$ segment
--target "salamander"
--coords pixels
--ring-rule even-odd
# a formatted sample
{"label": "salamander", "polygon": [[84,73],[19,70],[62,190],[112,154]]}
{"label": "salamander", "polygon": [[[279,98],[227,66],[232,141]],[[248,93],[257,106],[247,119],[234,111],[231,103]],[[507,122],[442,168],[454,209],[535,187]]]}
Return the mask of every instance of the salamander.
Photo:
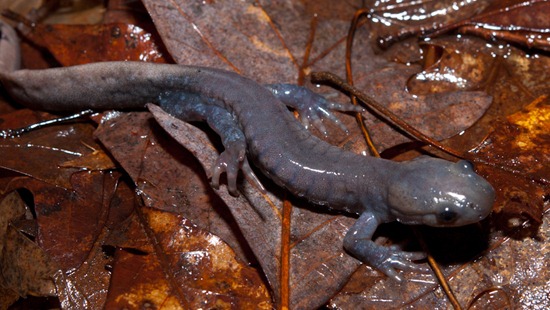
{"label": "salamander", "polygon": [[[303,116],[310,117],[318,124],[319,115],[327,115],[327,109],[356,110],[331,103],[309,90],[288,84],[265,86],[236,73],[212,68],[182,65],[133,62],[107,62],[41,70],[15,70],[8,60],[0,60],[0,79],[5,89],[14,100],[30,108],[51,111],[65,111],[119,109],[143,109],[147,103],[156,104],[168,113],[185,121],[204,120],[221,136],[224,149],[212,169],[212,184],[217,187],[221,173],[227,173],[228,190],[237,193],[237,177],[239,170],[261,187],[250,168],[249,160],[277,184],[287,189],[293,194],[316,204],[358,215],[358,219],[344,237],[344,247],[351,254],[397,280],[403,279],[398,270],[425,270],[423,266],[412,262],[425,256],[420,253],[405,252],[395,247],[385,247],[374,243],[372,239],[374,232],[381,223],[396,221],[407,224],[422,224],[441,227],[461,226],[479,222],[490,213],[495,197],[494,188],[474,171],[471,163],[462,160],[455,162],[424,156],[409,161],[399,162],[355,154],[334,146],[311,134],[290,112],[286,105],[296,108]],[[10,40],[0,45],[0,57],[18,54],[4,50],[17,48],[7,34],[6,25],[2,25],[2,41]]]}

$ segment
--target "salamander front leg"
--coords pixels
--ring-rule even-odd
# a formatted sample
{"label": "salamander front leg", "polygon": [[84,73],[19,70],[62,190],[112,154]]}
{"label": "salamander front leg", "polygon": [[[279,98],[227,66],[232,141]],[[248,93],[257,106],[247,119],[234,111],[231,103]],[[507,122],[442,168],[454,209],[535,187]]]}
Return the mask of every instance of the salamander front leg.
{"label": "salamander front leg", "polygon": [[328,135],[327,131],[321,120],[325,119],[332,122],[341,128],[344,132],[348,133],[348,128],[330,111],[334,110],[344,112],[361,112],[365,110],[361,107],[350,104],[340,104],[329,101],[324,97],[304,87],[292,84],[269,84],[264,86],[268,89],[280,100],[286,105],[295,109],[299,112],[302,124],[307,128],[311,122],[324,136]]}
{"label": "salamander front leg", "polygon": [[344,239],[344,248],[355,257],[377,269],[392,278],[401,282],[403,278],[395,269],[424,272],[428,272],[430,269],[414,263],[412,261],[423,259],[427,256],[421,252],[404,252],[397,246],[384,247],[373,242],[372,237],[380,222],[374,214],[369,212],[364,212],[350,229],[347,233]]}

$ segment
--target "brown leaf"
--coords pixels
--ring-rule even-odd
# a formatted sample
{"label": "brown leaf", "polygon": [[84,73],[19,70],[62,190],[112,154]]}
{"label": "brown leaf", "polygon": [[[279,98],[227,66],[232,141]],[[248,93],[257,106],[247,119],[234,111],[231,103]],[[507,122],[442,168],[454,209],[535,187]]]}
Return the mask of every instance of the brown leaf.
{"label": "brown leaf", "polygon": [[531,48],[536,48],[548,51],[550,48],[550,37],[547,32],[550,27],[550,22],[547,17],[550,13],[550,3],[544,0],[532,0],[528,1],[514,0],[509,0],[505,1],[493,1],[491,5],[477,15],[465,21],[458,22],[457,25],[453,25],[448,28],[459,27],[458,31],[461,33],[478,35],[487,39],[501,39],[513,43],[522,45]]}
{"label": "brown leaf", "polygon": [[[320,306],[325,298],[344,284],[347,278],[356,267],[358,262],[344,253],[342,245],[344,235],[354,220],[347,217],[314,212],[308,209],[299,200],[293,203],[301,207],[293,209],[292,219],[291,262],[291,307],[304,308],[314,308]],[[281,223],[282,203],[280,190],[271,184],[270,188],[273,192],[262,195],[251,183],[243,182],[242,197],[230,196],[224,186],[217,192],[227,204],[257,257],[273,289],[274,294],[278,295],[280,267]],[[150,109],[161,126],[180,143],[190,150],[200,161],[205,170],[209,171],[218,154],[203,132],[165,113],[158,107],[150,105]]]}
{"label": "brown leaf", "polygon": [[478,280],[465,291],[463,286],[457,283],[456,288],[465,296],[472,296],[471,302],[472,308],[481,309],[486,309],[486,305],[496,308],[531,308],[535,305],[545,308],[550,306],[550,298],[548,294],[550,287],[548,283],[550,266],[550,249],[548,242],[550,235],[549,217],[545,216],[540,226],[539,232],[535,238],[524,238],[523,229],[519,227],[507,237],[503,238],[499,236],[491,241],[490,247],[491,251],[486,253],[483,257],[475,262],[466,270],[461,271],[457,277],[458,281],[462,276],[471,277]]}
{"label": "brown leaf", "polygon": [[[99,127],[96,134],[134,179],[146,205],[160,210],[172,212],[181,216],[180,220],[189,222],[188,218],[213,232],[231,242],[232,248],[239,250],[240,258],[249,259],[253,256],[248,252],[247,246],[242,244],[242,238],[226,207],[212,191],[194,157],[171,139],[167,139],[164,132],[160,132],[148,113],[129,113],[121,114],[113,113]],[[163,291],[178,295],[181,290],[186,290],[185,285],[200,286],[205,284],[197,280],[194,284],[186,282],[184,287],[172,286],[164,280],[168,268],[179,268],[167,266],[165,261],[158,257],[158,249],[157,255],[148,257],[131,257],[126,253],[120,253],[122,262],[130,264],[147,264],[147,266],[157,266],[152,270],[153,274],[143,274],[144,279],[154,279],[162,282],[155,285]],[[134,286],[126,286],[128,277],[117,275],[115,268],[110,294],[128,296],[128,290],[144,292],[146,283],[139,283]],[[169,299],[168,303],[194,303],[193,298],[204,299],[210,294],[192,290],[182,295],[190,300],[183,300],[181,296],[175,299]],[[239,282],[234,278],[228,292],[234,290],[233,294],[243,296],[241,301],[230,301],[232,303],[246,302],[246,285],[242,284],[242,288],[235,287]],[[125,242],[126,246],[139,248],[150,247],[153,239],[139,239],[140,246],[127,244],[132,240],[139,240],[134,238],[130,238]],[[245,283],[251,280],[250,275],[242,279]],[[210,241],[202,240],[204,247],[208,246]],[[144,296],[140,295],[140,301],[147,300]],[[144,227],[148,227],[148,223],[143,223]],[[235,268],[229,265],[223,268]],[[225,245],[220,242],[220,247]],[[171,227],[177,231],[177,227]],[[159,276],[157,280],[154,275]],[[257,278],[255,283],[261,279]],[[177,282],[181,281],[178,277]]]}
{"label": "brown leaf", "polygon": [[[487,236],[474,227],[466,227],[458,231],[451,229],[427,232],[430,238],[440,240],[428,246],[432,252],[446,243],[449,247],[443,250],[447,258],[438,260],[445,262],[444,270],[446,277],[450,279],[454,293],[463,305],[473,303],[478,306],[486,304],[496,307],[513,307],[517,305],[528,305],[535,302],[548,305],[548,297],[539,293],[547,289],[548,251],[547,252],[548,216],[542,217],[549,208],[548,204],[550,173],[548,166],[550,118],[547,97],[541,97],[516,114],[510,115],[506,121],[496,123],[493,131],[474,153],[480,158],[489,162],[491,166],[478,164],[479,172],[487,177],[497,191],[496,212],[492,219],[493,229],[502,229],[506,234],[506,238],[494,232]],[[368,277],[370,272],[359,269],[338,296],[331,301],[344,309],[359,304],[370,307],[415,306],[445,307],[445,302],[430,293],[437,288],[437,282],[429,275],[417,274],[405,284],[398,284],[386,279],[373,283]],[[540,237],[521,240],[526,235],[537,234],[538,230]],[[479,261],[463,264],[477,257],[482,257]],[[498,297],[489,297],[493,294]]]}
{"label": "brown leaf", "polygon": [[57,295],[61,304],[64,308],[73,309],[85,309],[83,308],[95,309],[103,307],[105,304],[111,277],[111,272],[107,267],[112,264],[113,258],[109,256],[103,251],[102,246],[106,236],[106,232],[104,229],[101,234],[97,236],[97,240],[88,251],[86,259],[77,269],[67,270],[58,273],[56,279]]}
{"label": "brown leaf", "polygon": [[8,306],[20,296],[34,295],[47,296],[53,296],[56,292],[54,284],[54,279],[57,267],[46,252],[33,242],[18,229],[13,223],[23,218],[26,212],[24,203],[16,192],[11,192],[2,198],[0,202],[0,264],[1,268],[0,285],[5,298],[0,299],[0,305]]}
{"label": "brown leaf", "polygon": [[64,66],[69,66],[88,63],[92,62],[122,60],[134,61],[167,62],[153,36],[138,26],[113,23],[115,24],[91,25],[46,25],[38,24],[27,36],[33,43],[48,49],[58,62]]}
{"label": "brown leaf", "polygon": [[[407,80],[416,70],[410,68],[403,65],[390,65],[386,68],[378,70],[365,77],[357,80],[357,84],[364,85],[364,91],[380,103],[385,106],[408,123],[430,137],[436,140],[442,140],[453,136],[471,126],[483,115],[492,102],[492,98],[482,91],[463,91],[421,94],[413,94],[406,89]],[[409,138],[371,115],[366,115],[366,123],[379,151],[389,148],[401,143],[410,142]],[[353,141],[361,140],[360,136],[355,136]]]}
{"label": "brown leaf", "polygon": [[[0,140],[0,155],[2,159],[0,167],[31,176],[39,180],[65,188],[71,188],[69,180],[72,174],[81,168],[70,167],[59,169],[62,164],[93,152],[86,146],[101,149],[92,136],[93,126],[85,123],[76,123],[76,124],[57,126],[50,126],[41,130],[28,133],[20,137]],[[2,115],[2,129],[18,128],[44,120],[51,119],[53,115],[39,115],[29,110],[19,110],[10,114]]]}
{"label": "brown leaf", "polygon": [[[67,270],[56,277],[56,284],[58,288],[60,302],[65,308],[80,309],[86,308],[95,309],[104,307],[111,284],[112,266],[114,259],[113,255],[105,248],[105,244],[108,244],[110,240],[109,236],[112,231],[119,228],[122,223],[131,215],[134,210],[135,204],[135,194],[132,188],[125,182],[117,182],[115,190],[108,202],[108,214],[106,218],[97,225],[103,225],[98,235],[90,237],[95,239],[93,244],[88,247],[85,259],[76,269]],[[112,190],[108,181],[105,192]],[[103,193],[91,192],[97,196],[99,196]],[[87,190],[94,191],[93,187]],[[119,174],[114,173],[115,176]]]}
{"label": "brown leaf", "polygon": [[460,38],[451,38],[435,39],[421,44],[424,50],[433,49],[438,49],[436,53],[442,55],[437,58],[437,62],[428,66],[421,72],[414,75],[408,80],[407,85],[408,89],[414,94],[422,95],[455,91],[472,90],[472,91],[484,89],[485,84],[490,78],[492,67],[493,69],[498,61],[494,54],[506,52],[487,45],[485,41],[474,38],[462,37]]}
{"label": "brown leaf", "polygon": [[[306,73],[313,70],[331,71],[344,76],[344,40],[348,24],[337,17],[347,10],[350,18],[355,10],[351,5],[340,5],[337,15],[323,14],[323,19],[317,20],[314,27],[310,22],[313,17],[306,7],[291,2],[275,5],[270,4],[258,5],[252,2],[232,1],[208,3],[200,6],[200,10],[192,3],[177,1],[169,5],[152,1],[143,1],[153,17],[168,49],[178,63],[218,67],[236,71],[261,82],[279,83],[286,82],[295,83],[300,80],[302,66]],[[434,139],[444,139],[460,132],[473,124],[484,112],[490,104],[490,97],[478,92],[468,92],[452,95],[416,96],[409,93],[406,88],[406,81],[409,76],[419,71],[419,67],[409,64],[396,64],[376,55],[368,44],[371,35],[367,29],[359,29],[354,46],[354,63],[362,70],[355,70],[355,81],[357,86],[373,96],[383,105],[391,109]],[[369,114],[366,118],[366,124],[373,136],[378,149],[382,150],[410,140],[390,126]],[[358,153],[365,152],[366,146],[353,118],[343,116],[344,121],[352,131],[350,136],[335,134],[330,137],[330,143],[341,145]],[[314,34],[310,58],[301,60],[308,38],[314,30]],[[456,119],[450,117],[443,121],[434,117],[442,115],[461,115]],[[348,98],[341,96],[336,101],[349,102]],[[227,40],[226,33],[231,33],[231,40]]]}
{"label": "brown leaf", "polygon": [[173,140],[169,138],[163,130],[156,125],[149,113],[129,113],[123,114],[111,113],[96,131],[96,135],[131,177],[142,195],[146,206],[158,208],[171,212],[183,215],[192,222],[220,237],[232,247],[243,261],[255,260],[226,206],[213,191],[202,169],[194,156]]}
{"label": "brown leaf", "polygon": [[92,152],[76,159],[70,160],[60,164],[59,166],[65,168],[77,168],[89,170],[106,170],[115,169],[116,165],[106,152],[102,150],[92,150]]}
{"label": "brown leaf", "polygon": [[70,178],[70,190],[36,180],[19,178],[14,180],[9,184],[11,188],[24,188],[30,191],[34,198],[36,218],[39,231],[37,242],[54,260],[62,270],[72,270],[79,267],[85,260],[101,232],[107,220],[109,212],[109,205],[117,183],[117,178],[111,174],[99,172],[81,172],[73,174]]}
{"label": "brown leaf", "polygon": [[495,212],[505,214],[503,226],[515,227],[522,224],[527,218],[541,224],[544,208],[544,204],[550,194],[549,186],[550,182],[550,135],[550,100],[545,96],[538,99],[527,106],[521,111],[507,117],[507,120],[497,123],[494,130],[480,146],[472,151],[492,165],[481,165],[480,170],[498,190]]}
{"label": "brown leaf", "polygon": [[[507,237],[492,233],[485,247],[489,249],[481,255],[474,255],[478,258],[467,264],[454,260],[443,270],[456,297],[464,309],[500,309],[529,308],[533,305],[540,305],[544,308],[550,305],[548,280],[550,264],[548,260],[550,253],[547,241],[550,233],[549,218],[547,215],[536,238],[522,239],[521,229]],[[416,275],[415,279],[406,283],[405,287],[384,281],[373,285],[367,281],[360,281],[365,272],[358,271],[349,285],[355,283],[355,287],[347,287],[330,303],[345,309],[354,308],[360,305],[365,308],[414,308],[445,309],[449,307],[448,300],[438,288],[439,284],[431,277]],[[447,239],[448,248],[452,248],[459,244],[475,243],[484,236],[477,233],[458,240]],[[443,231],[430,231],[435,235]],[[405,298],[399,297],[399,293],[403,293]]]}
{"label": "brown leaf", "polygon": [[[208,184],[203,169],[196,167],[195,158],[190,154],[183,151],[181,147],[162,137],[163,132],[151,134],[149,126],[154,123],[143,112],[108,116],[110,121],[102,123],[97,134],[118,160],[133,177],[143,194],[145,203],[149,206],[190,216],[203,227],[207,227],[225,240],[234,240],[237,236],[231,235],[241,230],[250,244],[273,286],[278,287],[280,235],[280,220],[277,208],[282,205],[281,199],[271,193],[268,197],[255,194],[253,186],[247,185],[248,197],[235,198],[228,195],[224,186],[218,193],[227,205],[222,203],[216,208],[217,212],[212,211],[212,204],[220,203]],[[341,216],[335,218],[326,214],[318,214],[302,208],[296,208],[294,215],[297,225],[293,226],[296,257],[293,268],[294,301],[306,307],[314,305],[326,298],[326,291],[318,289],[323,286],[336,290],[359,263],[347,255],[343,256],[342,240],[346,227],[350,226],[354,219]],[[191,150],[195,156],[202,154],[204,165],[209,165],[218,154],[206,135],[197,129],[158,111],[157,121],[171,132],[177,135],[177,139],[181,144],[181,136],[191,134],[187,139],[193,141]],[[226,211],[228,205],[236,222],[230,226],[219,220],[217,213]],[[178,130],[174,133],[173,126],[182,126],[187,130]],[[330,269],[330,277],[335,280],[328,281],[325,274]],[[243,246],[238,243],[232,243],[232,247],[239,249]],[[125,128],[130,131],[130,135],[118,128]],[[306,283],[320,283],[316,285],[301,285]],[[167,205],[159,205],[160,201]],[[329,252],[327,244],[331,245]],[[235,230],[238,224],[239,230]]]}
{"label": "brown leaf", "polygon": [[218,238],[200,229],[181,216],[149,208],[140,208],[129,220],[128,224],[120,230],[114,232],[118,241],[116,246],[133,250],[129,252],[119,248],[116,253],[113,268],[113,275],[106,308],[122,308],[139,305],[158,308],[166,307],[175,309],[224,308],[245,309],[249,308],[268,309],[272,308],[268,291],[257,272],[252,267],[247,267],[235,260],[234,252]]}
{"label": "brown leaf", "polygon": [[[459,61],[447,61],[444,56],[432,67],[427,68],[424,74],[429,75],[437,71],[438,67],[444,68],[448,72],[463,80],[474,89],[483,90],[493,97],[493,103],[484,116],[462,134],[453,137],[445,142],[454,149],[469,150],[478,145],[495,126],[494,119],[505,117],[520,110],[527,104],[536,98],[550,93],[550,86],[546,79],[546,69],[550,64],[550,58],[546,57],[532,56],[523,51],[513,47],[505,47],[489,45],[483,40],[476,38],[461,37],[463,38],[442,38],[434,39],[430,45],[438,49],[443,48],[450,53],[455,54],[452,58]],[[428,89],[451,86],[449,82],[432,80],[424,86]],[[455,56],[459,54],[465,54],[463,63]]]}
{"label": "brown leaf", "polygon": [[[143,1],[151,15],[155,17],[156,25],[170,53],[177,63],[182,64],[208,66],[231,70],[257,79],[262,82],[281,82],[292,81],[296,78],[295,71],[297,65],[294,56],[288,46],[281,40],[278,25],[289,22],[298,23],[300,18],[293,10],[288,10],[283,20],[277,19],[277,26],[272,18],[259,3],[235,1],[209,2],[204,3],[183,1],[177,1],[168,2]],[[269,74],[265,75],[265,68],[270,68]]]}
{"label": "brown leaf", "polygon": [[370,1],[367,6],[370,10],[369,18],[373,23],[373,29],[377,43],[383,47],[387,47],[394,43],[407,37],[418,36],[467,19],[482,11],[489,6],[492,0],[484,1],[467,1],[457,2],[453,0],[433,1],[399,1],[391,0],[389,1]]}
{"label": "brown leaf", "polygon": [[550,10],[550,4],[544,0],[532,0],[528,1],[518,0],[494,1],[495,0],[457,2],[452,0],[423,2],[413,1],[377,1],[371,5],[370,19],[375,23],[375,30],[378,34],[378,41],[381,46],[386,47],[403,38],[418,35],[426,35],[432,37],[454,30],[464,34],[473,34],[488,40],[502,40],[528,47],[549,50],[550,46],[547,30],[550,25],[547,17]]}

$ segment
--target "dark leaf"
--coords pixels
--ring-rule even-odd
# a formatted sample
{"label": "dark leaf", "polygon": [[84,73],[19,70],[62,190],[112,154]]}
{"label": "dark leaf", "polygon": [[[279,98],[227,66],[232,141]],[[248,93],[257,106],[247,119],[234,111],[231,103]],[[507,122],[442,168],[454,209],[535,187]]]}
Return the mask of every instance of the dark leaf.
{"label": "dark leaf", "polygon": [[117,178],[107,173],[97,172],[81,172],[72,174],[70,180],[71,190],[55,186],[38,180],[19,178],[10,183],[11,188],[25,188],[33,194],[34,200],[34,207],[38,229],[37,243],[52,257],[62,270],[72,270],[81,266],[88,256],[91,249],[101,234],[109,214],[109,205],[117,183]]}
{"label": "dark leaf", "polygon": [[0,284],[2,296],[0,299],[0,305],[7,307],[21,296],[27,296],[28,294],[44,296],[54,296],[56,292],[54,284],[54,279],[57,268],[56,264],[42,248],[27,237],[13,224],[23,218],[26,212],[24,203],[16,192],[12,192],[1,198],[0,205],[0,275]]}
{"label": "dark leaf", "polygon": [[550,50],[550,38],[548,31],[550,24],[548,17],[550,13],[550,3],[545,0],[532,0],[528,1],[510,0],[505,1],[493,1],[490,6],[480,13],[465,21],[458,22],[456,26],[452,24],[449,28],[459,27],[457,32],[478,35],[487,39],[499,39],[531,48],[535,48],[548,51]]}
{"label": "dark leaf", "polygon": [[432,37],[454,30],[464,34],[473,34],[488,40],[501,40],[531,48],[550,50],[550,38],[547,33],[550,26],[547,16],[550,12],[550,4],[544,0],[532,0],[528,1],[516,0],[497,1],[493,0],[469,1],[458,2],[451,0],[443,1],[371,1],[369,17],[375,25],[375,31],[379,36],[378,42],[382,47],[386,47],[404,38],[416,35],[426,35]]}
{"label": "dark leaf", "polygon": [[[0,155],[2,159],[0,167],[21,173],[63,188],[71,188],[70,177],[74,172],[80,171],[82,167],[73,166],[61,168],[64,164],[93,152],[90,147],[100,151],[101,148],[93,138],[92,133],[94,129],[92,125],[84,123],[79,123],[66,126],[51,126],[42,130],[31,132],[20,137],[0,140]],[[19,110],[9,114],[2,115],[1,125],[3,129],[18,128],[44,120],[51,119],[52,115],[41,115],[29,110]],[[89,162],[87,166],[94,165],[98,162]]]}

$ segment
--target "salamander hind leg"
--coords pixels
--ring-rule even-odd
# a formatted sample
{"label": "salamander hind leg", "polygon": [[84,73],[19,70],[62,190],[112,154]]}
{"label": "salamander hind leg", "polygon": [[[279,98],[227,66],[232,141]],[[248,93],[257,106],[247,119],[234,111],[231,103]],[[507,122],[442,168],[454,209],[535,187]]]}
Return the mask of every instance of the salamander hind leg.
{"label": "salamander hind leg", "polygon": [[264,86],[270,90],[275,96],[285,104],[295,109],[299,112],[301,120],[307,129],[310,123],[324,135],[328,135],[326,128],[321,120],[325,119],[332,122],[347,133],[349,129],[330,111],[333,110],[344,112],[363,112],[364,108],[349,104],[341,104],[328,101],[326,98],[312,91],[307,88],[291,84],[270,84]]}
{"label": "salamander hind leg", "polygon": [[404,252],[397,246],[385,247],[377,244],[371,239],[380,222],[373,213],[365,212],[359,218],[347,233],[344,239],[344,248],[355,257],[375,268],[392,278],[398,281],[402,281],[403,279],[396,269],[423,272],[429,272],[429,269],[421,265],[413,263],[412,261],[423,259],[427,256],[421,252]]}
{"label": "salamander hind leg", "polygon": [[194,121],[201,120],[206,121],[209,125],[221,138],[224,149],[213,165],[209,175],[213,188],[219,188],[221,174],[222,175],[225,171],[227,178],[228,191],[234,196],[238,196],[237,184],[238,174],[241,170],[245,177],[256,185],[261,192],[266,191],[252,170],[248,162],[246,155],[247,146],[244,134],[231,113],[219,105],[213,100],[196,95],[185,93],[174,93],[170,94],[165,94],[160,98],[159,103],[160,107],[170,114],[184,121]]}
{"label": "salamander hind leg", "polygon": [[260,191],[265,192],[264,188],[257,177],[252,170],[246,157],[246,144],[241,143],[241,141],[231,141],[224,144],[224,150],[218,158],[212,168],[211,177],[212,186],[215,188],[219,188],[219,180],[222,173],[225,172],[227,177],[228,187],[229,192],[234,196],[238,196],[237,185],[237,179],[239,170],[243,172],[244,176],[255,184]]}

